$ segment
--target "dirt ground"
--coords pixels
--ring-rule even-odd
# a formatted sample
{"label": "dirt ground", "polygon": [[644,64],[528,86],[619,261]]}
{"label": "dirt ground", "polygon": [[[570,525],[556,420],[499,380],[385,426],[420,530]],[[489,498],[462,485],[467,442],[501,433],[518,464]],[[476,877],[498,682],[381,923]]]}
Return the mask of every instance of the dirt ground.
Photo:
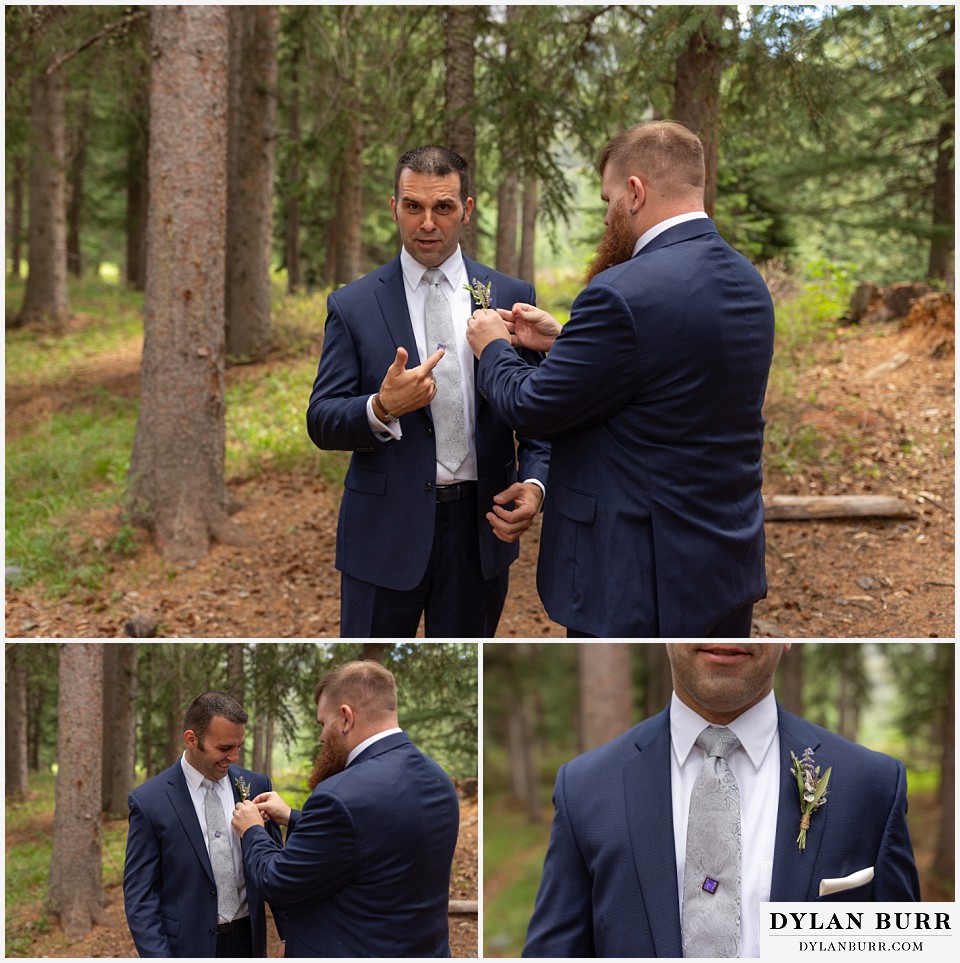
{"label": "dirt ground", "polygon": [[[755,607],[754,636],[795,638],[954,637],[954,357],[952,310],[942,329],[925,326],[902,329],[897,321],[846,328],[819,346],[788,397],[767,399],[767,426],[785,427],[809,443],[802,470],[791,477],[768,468],[764,493],[818,495],[882,494],[900,496],[909,516],[766,522],[769,596]],[[189,638],[337,637],[340,579],[333,565],[340,489],[311,478],[273,474],[230,486],[232,494],[244,506],[233,519],[259,542],[253,549],[218,546],[194,567],[175,571],[158,557],[143,535],[137,558],[116,557],[100,591],[84,592],[71,599],[46,600],[40,587],[7,589],[5,621],[7,638],[122,637],[127,621],[139,614],[157,623],[157,636]],[[137,392],[137,356],[129,352],[99,361],[67,383],[39,384],[7,394],[7,433],[12,433],[64,406],[79,404],[100,386],[131,397]],[[520,559],[512,568],[511,585],[498,637],[562,638],[566,631],[547,617],[534,587],[540,521],[524,537]],[[90,513],[74,520],[74,528],[107,541],[119,525],[116,516]],[[262,377],[262,368],[231,369],[230,378]]]}
{"label": "dirt ground", "polygon": [[[56,923],[36,934],[28,952],[23,954],[32,958],[135,958],[137,954],[125,920],[122,885],[106,887],[105,894],[107,902],[101,923],[95,924],[89,935],[81,939],[68,939]],[[461,801],[460,833],[452,871],[450,896],[452,900],[478,900],[478,805],[475,797]],[[458,914],[449,916],[451,953],[454,958],[478,958],[478,929],[477,914]],[[40,906],[7,911],[6,929],[8,940],[13,933],[21,935],[33,928],[41,916]],[[279,941],[275,927],[268,919],[268,955],[276,957]],[[37,824],[35,831],[39,833],[52,833],[52,813],[47,813]],[[7,840],[7,846],[23,845],[24,839]]]}

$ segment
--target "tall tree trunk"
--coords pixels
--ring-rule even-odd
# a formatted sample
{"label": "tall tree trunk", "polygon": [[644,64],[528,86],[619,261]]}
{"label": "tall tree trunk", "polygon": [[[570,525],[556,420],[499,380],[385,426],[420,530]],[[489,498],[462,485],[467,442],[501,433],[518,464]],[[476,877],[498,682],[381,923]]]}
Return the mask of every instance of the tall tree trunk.
{"label": "tall tree trunk", "polygon": [[30,132],[31,144],[29,193],[29,270],[22,307],[17,319],[17,325],[39,320],[51,320],[59,324],[69,319],[66,262],[66,152],[64,79],[62,70],[56,70],[49,76],[42,72],[34,79],[31,89]]}
{"label": "tall tree trunk", "polygon": [[5,652],[6,668],[5,707],[5,794],[8,801],[19,802],[26,798],[28,791],[28,757],[27,734],[28,715],[27,700],[27,671],[23,661],[22,647],[16,643],[7,643]]}
{"label": "tall tree trunk", "polygon": [[[954,278],[954,228],[955,194],[954,149],[955,126],[952,108],[939,127],[936,140],[937,146],[933,192],[933,208],[932,217],[934,233],[931,243],[927,274],[929,278],[944,281],[952,285]],[[951,105],[954,101],[955,87],[954,65],[952,64],[939,72],[938,79]],[[951,34],[954,27],[951,21]]]}
{"label": "tall tree trunk", "polygon": [[272,779],[272,764],[275,740],[275,730],[274,717],[270,715],[267,721],[265,748],[263,766],[262,772]]}
{"label": "tall tree trunk", "polygon": [[70,158],[69,199],[67,213],[67,271],[79,278],[83,272],[83,266],[80,237],[83,201],[83,178],[87,152],[88,107],[86,101],[80,109],[75,124],[70,131]]}
{"label": "tall tree trunk", "polygon": [[135,775],[136,740],[137,643],[118,643],[106,645],[104,662],[102,811],[118,818],[128,812],[127,798],[133,787]]}
{"label": "tall tree trunk", "polygon": [[937,876],[953,885],[955,870],[955,724],[956,713],[955,692],[955,643],[943,643],[938,645],[938,661],[942,661],[943,672],[948,682],[948,698],[941,717],[941,735],[939,742],[941,747],[940,782],[938,793],[940,824],[933,870]]}
{"label": "tall tree trunk", "polygon": [[631,657],[631,645],[627,643],[581,643],[578,648],[580,695],[582,717],[581,744],[585,751],[604,744],[621,734],[633,724],[633,703]]}
{"label": "tall tree trunk", "polygon": [[335,279],[337,284],[348,284],[363,275],[362,261],[363,167],[362,155],[365,131],[359,109],[354,108],[349,111],[349,131],[346,152],[344,157],[337,219],[339,227],[339,238]]}
{"label": "tall tree trunk", "polygon": [[532,175],[524,179],[522,204],[521,242],[518,269],[518,277],[533,283],[535,276],[535,255],[536,225],[538,205],[538,179]]}
{"label": "tall tree trunk", "polygon": [[[238,643],[225,643],[226,649],[227,681],[227,692],[243,707],[245,695],[244,642]],[[245,751],[241,745],[238,760],[239,765],[245,765]]]}
{"label": "tall tree trunk", "polygon": [[675,64],[675,91],[673,119],[685,124],[698,134],[703,144],[706,170],[705,191],[705,212],[713,217],[716,200],[719,133],[720,87],[724,61],[720,37],[725,28],[724,21],[736,9],[726,6],[704,7],[704,18],[697,29],[690,36]]}
{"label": "tall tree trunk", "polygon": [[382,663],[387,653],[387,651],[391,643],[366,641],[362,644],[359,658],[362,660],[370,660]]}
{"label": "tall tree trunk", "polygon": [[644,718],[648,718],[662,711],[669,701],[672,690],[672,675],[668,656],[664,643],[642,643],[640,649],[645,681],[643,707]]}
{"label": "tall tree trunk", "polygon": [[224,6],[159,6],[151,9],[150,47],[153,53],[151,81],[150,198],[147,275],[139,416],[131,460],[127,504],[132,520],[152,530],[161,555],[177,563],[193,563],[209,553],[211,538],[227,544],[249,544],[230,523],[224,475],[225,429],[224,390],[225,368],[224,292],[225,288],[226,122],[228,19]]}
{"label": "tall tree trunk", "polygon": [[170,683],[166,707],[166,741],[164,749],[164,767],[170,767],[181,755],[184,747],[183,734],[183,719],[187,701],[184,692],[183,668],[181,653],[177,643],[166,643],[167,655],[165,661],[165,668],[170,674]]}
{"label": "tall tree trunk", "polygon": [[19,155],[14,159],[14,169],[11,187],[12,203],[11,230],[11,266],[13,278],[21,278],[22,262],[24,180],[25,176],[25,164],[23,156]]}
{"label": "tall tree trunk", "polygon": [[[476,198],[476,133],[474,116],[475,106],[475,39],[478,29],[479,7],[467,5],[451,5],[446,7],[446,42],[444,57],[446,70],[445,87],[446,146],[458,153],[466,161],[471,177],[470,195]],[[461,233],[460,242],[463,253],[476,258],[478,221],[476,208],[473,216]]]}
{"label": "tall tree trunk", "polygon": [[278,6],[230,6],[231,23],[228,175],[226,293],[226,331],[228,356],[245,360],[262,360],[270,348],[270,271],[272,248],[273,204],[278,67],[277,60]]}
{"label": "tall tree trunk", "polygon": [[125,219],[126,241],[126,259],[125,282],[133,290],[144,291],[146,287],[146,245],[149,199],[148,153],[149,127],[148,108],[139,94],[134,100],[133,109],[135,120],[130,123],[128,130],[126,169],[126,206]]}
{"label": "tall tree trunk", "polygon": [[778,681],[775,687],[778,699],[787,710],[797,715],[803,715],[804,711],[803,686],[804,680],[804,651],[805,647],[803,643],[794,643],[790,651],[785,653],[778,667]]}
{"label": "tall tree trunk", "polygon": [[264,763],[266,753],[267,719],[267,711],[258,707],[253,726],[253,742],[252,757],[250,768],[258,772],[265,772]]}
{"label": "tall tree trunk", "polygon": [[297,44],[291,54],[288,135],[290,146],[289,160],[285,184],[285,264],[287,271],[287,295],[299,292],[301,285],[300,262],[301,258],[300,235],[300,161],[301,141],[300,118],[300,79],[299,70],[301,47]]}
{"label": "tall tree trunk", "polygon": [[498,213],[496,243],[496,269],[510,275],[516,275],[518,271],[517,229],[518,223],[518,176],[512,163],[505,172],[498,191]]}
{"label": "tall tree trunk", "polygon": [[45,905],[49,913],[59,916],[65,934],[71,938],[81,938],[91,931],[93,922],[100,919],[104,901],[101,886],[101,794],[103,643],[64,643],[60,645],[57,773],[53,835],[53,847]]}

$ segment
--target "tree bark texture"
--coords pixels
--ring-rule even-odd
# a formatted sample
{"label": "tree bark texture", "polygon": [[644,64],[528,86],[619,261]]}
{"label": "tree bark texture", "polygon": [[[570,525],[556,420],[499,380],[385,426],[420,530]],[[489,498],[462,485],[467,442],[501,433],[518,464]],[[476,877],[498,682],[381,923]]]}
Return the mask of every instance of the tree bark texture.
{"label": "tree bark texture", "polygon": [[[227,691],[240,705],[244,706],[245,690],[244,643],[224,643],[226,650],[227,682]],[[239,751],[238,762],[241,766],[245,765],[245,751],[242,745]]]}
{"label": "tree bark texture", "polygon": [[152,529],[160,554],[177,563],[193,563],[209,552],[211,539],[234,544],[245,542],[230,524],[224,476],[225,424],[224,397],[225,357],[224,287],[225,273],[228,17],[223,6],[152,7],[150,45],[152,51],[149,172],[148,256],[139,416],[131,463],[127,502],[132,521]]}
{"label": "tree bark texture", "polygon": [[521,232],[521,239],[518,269],[518,276],[522,279],[534,284],[535,274],[535,255],[536,225],[538,205],[538,182],[536,177],[530,176],[524,180],[522,197]]}
{"label": "tree bark texture", "polygon": [[643,661],[645,682],[644,695],[644,718],[648,718],[660,712],[666,707],[672,692],[672,672],[664,643],[642,643],[640,652]]}
{"label": "tree bark texture", "polygon": [[14,161],[14,173],[11,186],[12,204],[11,227],[11,265],[12,273],[15,278],[21,277],[22,264],[23,216],[24,183],[25,177],[25,165],[23,156],[17,156]]}
{"label": "tree bark texture", "polygon": [[795,642],[790,651],[784,653],[778,668],[778,680],[775,686],[777,697],[787,710],[797,715],[803,715],[804,711],[803,686],[804,680],[804,644]]}
{"label": "tree bark texture", "polygon": [[126,180],[126,210],[125,214],[126,254],[125,282],[129,288],[144,292],[146,285],[146,238],[149,204],[148,150],[149,130],[149,119],[147,106],[142,95],[138,93],[131,108],[135,119],[128,125]]}
{"label": "tree bark texture", "polygon": [[58,70],[48,76],[42,72],[34,79],[31,89],[30,128],[31,145],[29,187],[29,270],[22,307],[17,320],[18,324],[49,319],[60,325],[70,316],[67,288],[66,252],[66,174],[65,89],[62,71]]}
{"label": "tree bark texture", "polygon": [[22,649],[16,644],[7,643],[5,654],[6,668],[5,707],[5,793],[8,801],[23,801],[28,794],[27,687],[28,674],[24,664]]}
{"label": "tree bark texture", "polygon": [[518,272],[518,255],[517,238],[518,216],[518,177],[514,168],[508,166],[498,191],[498,214],[496,240],[496,269],[504,273],[515,276]]}
{"label": "tree bark texture", "polygon": [[[478,25],[479,7],[452,5],[446,8],[446,43],[444,56],[446,68],[445,85],[445,112],[446,121],[445,144],[466,160],[471,176],[470,195],[476,198],[476,131],[474,115],[475,107],[475,39]],[[464,226],[460,239],[461,248],[466,255],[475,258],[477,249],[477,214],[476,209],[470,222]]]}
{"label": "tree bark texture", "polygon": [[337,219],[338,231],[335,279],[337,284],[346,284],[358,279],[363,273],[362,250],[363,184],[363,167],[362,154],[364,143],[364,121],[359,107],[355,106],[349,110],[349,134],[343,162]]}
{"label": "tree bark texture", "polygon": [[56,783],[52,854],[46,900],[46,911],[59,916],[65,934],[73,939],[85,936],[102,913],[100,816],[101,806],[103,643],[64,643],[60,645],[59,678],[58,770]]}
{"label": "tree bark texture", "polygon": [[287,295],[299,292],[301,285],[300,261],[301,257],[300,232],[300,152],[302,148],[300,124],[300,75],[299,70],[301,49],[299,44],[292,50],[290,68],[290,81],[288,101],[288,136],[290,144],[289,158],[284,187],[285,199],[285,255],[284,260],[287,271]]}
{"label": "tree bark texture", "polygon": [[705,164],[705,212],[712,217],[715,209],[717,190],[720,98],[720,86],[724,61],[722,48],[719,37],[730,8],[726,6],[705,7],[706,15],[699,28],[691,34],[675,65],[675,93],[673,119],[685,124],[698,134],[703,144]]}
{"label": "tree bark texture", "polygon": [[[955,125],[952,112],[939,126],[936,140],[937,150],[935,166],[933,192],[933,219],[934,235],[932,239],[927,273],[929,278],[945,281],[951,286],[954,280],[954,238],[955,210]],[[952,105],[955,95],[955,81],[954,66],[950,65],[939,72],[938,79],[944,92]]]}
{"label": "tree bark texture", "polygon": [[264,359],[270,347],[270,274],[272,242],[278,67],[276,55],[280,8],[268,6],[230,6],[230,71],[226,288],[225,292],[227,355],[248,361]]}
{"label": "tree bark texture", "polygon": [[112,816],[121,817],[128,813],[128,796],[134,785],[136,754],[137,643],[117,643],[105,645],[104,664],[102,811]]}
{"label": "tree bark texture", "polygon": [[69,187],[69,198],[67,214],[67,271],[77,277],[82,275],[84,266],[82,258],[80,237],[83,205],[83,182],[87,153],[88,105],[85,101],[80,108],[70,132]]}
{"label": "tree bark texture", "polygon": [[955,873],[955,722],[956,714],[955,691],[955,643],[938,644],[938,655],[942,665],[943,673],[948,681],[948,698],[942,714],[940,745],[941,749],[939,800],[940,825],[933,870],[941,879],[953,885]]}
{"label": "tree bark texture", "polygon": [[631,660],[631,645],[627,643],[587,643],[578,646],[580,697],[582,720],[582,747],[584,751],[603,745],[624,732],[633,724],[633,702]]}

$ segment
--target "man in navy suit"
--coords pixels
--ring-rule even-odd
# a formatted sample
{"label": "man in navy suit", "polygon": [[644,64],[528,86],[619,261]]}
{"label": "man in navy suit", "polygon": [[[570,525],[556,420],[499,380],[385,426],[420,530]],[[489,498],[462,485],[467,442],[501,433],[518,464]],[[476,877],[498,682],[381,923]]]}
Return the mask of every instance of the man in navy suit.
{"label": "man in navy suit", "polygon": [[[552,441],[549,494],[545,502],[537,585],[548,614],[573,636],[636,637],[749,637],[753,603],[766,595],[761,465],[764,420],[761,413],[773,345],[774,311],[768,290],[754,266],[725,243],[704,211],[704,162],[701,141],[682,125],[662,120],[629,128],[608,143],[599,161],[607,231],[591,270],[592,278],[576,300],[563,330],[547,313],[519,304],[513,312],[477,311],[469,323],[468,338],[479,359],[478,385],[497,413],[520,433]],[[512,348],[506,318],[518,344],[550,352],[542,366],[529,366]]]}
{"label": "man in navy suit", "polygon": [[[488,268],[460,254],[459,237],[473,210],[466,164],[457,153],[433,144],[407,152],[398,161],[391,207],[403,246],[398,258],[330,295],[322,354],[307,413],[308,434],[319,448],[354,451],[345,479],[337,533],[336,565],[341,574],[341,636],[348,637],[415,636],[422,614],[426,636],[493,637],[507,593],[509,567],[519,554],[518,540],[541,507],[547,470],[548,445],[520,438],[518,451],[512,431],[474,390],[475,362],[465,339],[466,322],[475,303],[464,287],[478,281],[496,306],[534,298],[533,286]],[[437,286],[450,309],[450,343],[428,343],[429,304]],[[449,391],[453,413],[437,397],[437,379],[456,365],[459,387]],[[457,453],[441,454],[441,440],[459,424]],[[523,352],[529,364],[539,360],[533,352]],[[438,280],[426,274],[431,268],[441,272]]]}
{"label": "man in navy suit", "polygon": [[[698,643],[668,644],[675,693],[667,710],[559,768],[554,794],[555,818],[524,957],[683,957],[682,911],[687,830],[694,816],[690,800],[706,755],[695,740],[709,726],[729,728],[740,741],[727,760],[739,787],[742,848],[739,933],[739,956],[758,956],[761,901],[918,901],[919,885],[906,819],[906,780],[904,766],[895,759],[864,748],[786,712],[777,704],[772,690],[775,668],[788,643]],[[790,753],[800,758],[809,748],[823,777],[829,768],[828,802],[812,812],[802,852],[798,843],[801,815],[799,791]]]}
{"label": "man in navy suit", "polygon": [[[230,695],[211,691],[191,701],[184,718],[185,752],[174,765],[135,789],[129,796],[129,829],[124,870],[124,898],[127,921],[140,957],[261,957],[266,955],[266,926],[263,896],[254,883],[244,878],[239,837],[229,831],[237,889],[230,897],[237,908],[229,920],[218,913],[218,888],[210,857],[203,780],[211,781],[223,808],[224,826],[241,796],[240,785],[252,796],[272,789],[269,777],[236,766],[248,715]],[[273,838],[281,839],[278,826],[267,827]],[[274,911],[282,926],[282,911]]]}
{"label": "man in navy suit", "polygon": [[[296,957],[450,957],[447,919],[451,867],[459,829],[459,802],[451,780],[436,763],[420,752],[397,724],[396,686],[391,672],[373,661],[347,663],[324,676],[316,688],[317,720],[323,729],[323,749],[309,783],[314,790],[301,811],[291,810],[274,791],[237,806],[233,824],[242,837],[245,874],[268,899],[289,907],[284,955]],[[284,849],[266,833],[260,812],[289,827]]]}

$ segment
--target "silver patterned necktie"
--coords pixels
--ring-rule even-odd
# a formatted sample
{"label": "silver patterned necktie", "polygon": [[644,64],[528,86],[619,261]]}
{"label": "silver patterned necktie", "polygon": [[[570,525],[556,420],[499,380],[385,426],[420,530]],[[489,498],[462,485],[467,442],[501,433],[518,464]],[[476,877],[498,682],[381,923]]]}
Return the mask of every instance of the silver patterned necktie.
{"label": "silver patterned necktie", "polygon": [[741,816],[739,786],[725,758],[741,744],[730,729],[710,726],[702,731],[695,743],[708,754],[692,791],[687,829],[681,928],[684,957],[710,958],[737,957],[739,953],[741,896]]}
{"label": "silver patterned necktie", "polygon": [[439,269],[430,268],[423,275],[429,285],[426,298],[425,323],[428,355],[433,353],[441,344],[446,348],[444,356],[433,370],[437,385],[437,392],[431,404],[436,441],[437,461],[454,474],[468,455],[468,451],[460,363],[449,301],[439,285],[444,275]]}
{"label": "silver patterned necktie", "polygon": [[218,916],[227,921],[231,921],[239,908],[239,899],[238,884],[233,859],[231,842],[221,801],[212,780],[205,778],[201,782],[204,790],[204,809],[208,836],[209,854],[217,888]]}

